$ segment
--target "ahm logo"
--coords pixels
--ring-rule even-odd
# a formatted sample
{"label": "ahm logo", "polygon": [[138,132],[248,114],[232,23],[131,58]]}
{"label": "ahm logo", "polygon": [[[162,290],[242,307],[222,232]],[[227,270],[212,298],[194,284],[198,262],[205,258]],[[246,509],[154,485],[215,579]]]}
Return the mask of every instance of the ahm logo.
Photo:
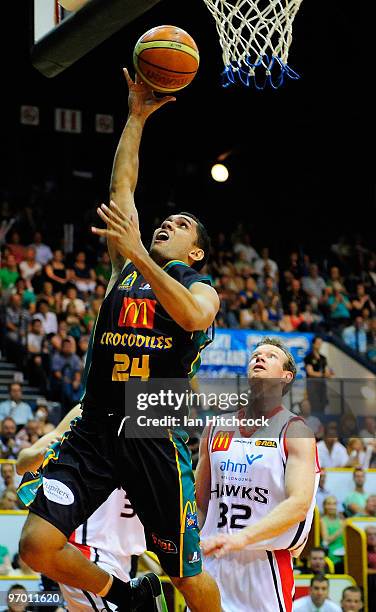
{"label": "ahm logo", "polygon": [[250,466],[258,459],[262,458],[263,456],[264,455],[260,454],[256,456],[253,454],[250,455],[246,454],[246,458],[249,465]]}
{"label": "ahm logo", "polygon": [[220,466],[220,470],[225,472],[240,473],[246,473],[247,469],[247,464],[250,466],[258,459],[259,459],[264,455],[250,455],[246,454],[247,463],[235,463],[229,459],[226,461],[221,461]]}

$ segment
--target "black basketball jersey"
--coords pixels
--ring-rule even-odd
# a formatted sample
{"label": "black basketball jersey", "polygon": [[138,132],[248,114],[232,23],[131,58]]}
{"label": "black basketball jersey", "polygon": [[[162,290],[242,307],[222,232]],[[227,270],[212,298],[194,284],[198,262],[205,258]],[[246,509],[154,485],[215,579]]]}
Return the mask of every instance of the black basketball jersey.
{"label": "black basketball jersey", "polygon": [[[133,263],[129,263],[122,271],[112,289],[103,301],[96,323],[86,366],[86,389],[83,401],[88,404],[112,406],[116,410],[117,402],[122,403],[126,394],[125,385],[130,381],[167,378],[174,379],[186,379],[194,376],[200,365],[200,352],[212,340],[206,331],[187,332],[173,320],[156,299],[150,285],[138,271]],[[211,283],[209,277],[203,276],[182,261],[174,260],[164,265],[163,270],[188,289],[195,282]]]}

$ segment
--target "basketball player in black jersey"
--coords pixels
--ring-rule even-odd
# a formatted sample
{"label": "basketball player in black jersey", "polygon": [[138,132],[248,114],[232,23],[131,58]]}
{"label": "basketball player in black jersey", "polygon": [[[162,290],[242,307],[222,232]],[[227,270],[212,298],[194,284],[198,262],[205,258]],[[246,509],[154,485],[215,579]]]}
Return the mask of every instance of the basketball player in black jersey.
{"label": "basketball player in black jersey", "polygon": [[149,254],[141,241],[134,195],[138,174],[138,153],[145,120],[173,97],[156,98],[148,86],[137,80],[133,82],[125,69],[129,92],[129,115],[116,152],[111,180],[110,206],[98,208],[98,214],[106,224],[106,229],[92,228],[95,234],[107,237],[113,272],[95,327],[88,364],[82,418],[64,440],[57,457],[53,457],[44,468],[42,484],[38,487],[21,537],[20,552],[27,564],[56,581],[94,593],[117,605],[119,611],[137,610],[147,612],[167,610],[158,578],[153,573],[127,584],[107,573],[83,557],[67,540],[76,527],[84,522],[118,486],[123,485],[145,529],[148,548],[157,554],[163,568],[183,595],[191,612],[220,612],[220,597],[216,582],[202,570],[194,482],[189,452],[182,433],[166,430],[164,438],[134,439],[121,434],[127,426],[125,415],[135,413],[136,409],[128,390],[132,381],[171,377],[185,379],[195,374],[200,362],[200,352],[208,341],[205,331],[212,325],[219,307],[218,297],[209,280],[198,272],[208,256],[209,242],[204,226],[192,215],[185,213],[169,216],[155,232]]}

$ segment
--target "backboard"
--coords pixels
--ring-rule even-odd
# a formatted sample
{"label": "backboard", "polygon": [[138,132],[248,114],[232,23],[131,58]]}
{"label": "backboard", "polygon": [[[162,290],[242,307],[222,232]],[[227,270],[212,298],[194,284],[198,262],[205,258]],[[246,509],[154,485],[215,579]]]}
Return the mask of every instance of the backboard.
{"label": "backboard", "polygon": [[123,27],[157,4],[161,0],[77,0],[72,4],[83,5],[78,10],[70,11],[63,9],[57,0],[33,0],[33,11],[32,44],[31,55],[33,64],[44,76],[53,77],[60,73]]}

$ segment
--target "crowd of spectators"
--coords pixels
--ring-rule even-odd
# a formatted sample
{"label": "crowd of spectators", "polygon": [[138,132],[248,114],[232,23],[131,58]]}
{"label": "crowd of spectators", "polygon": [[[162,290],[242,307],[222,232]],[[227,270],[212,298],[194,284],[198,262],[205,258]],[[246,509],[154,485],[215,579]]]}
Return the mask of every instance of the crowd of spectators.
{"label": "crowd of spectators", "polygon": [[12,231],[2,249],[0,273],[1,343],[0,348],[2,353],[21,370],[26,374],[29,384],[38,388],[41,394],[53,401],[60,402],[66,411],[77,402],[82,392],[81,378],[88,347],[89,336],[105,293],[105,288],[111,274],[111,267],[107,251],[103,250],[94,264],[87,263],[85,251],[80,251],[66,259],[61,249],[52,250],[44,241],[40,232],[35,233],[32,244],[23,246],[18,231]]}
{"label": "crowd of spectators", "polygon": [[372,361],[376,361],[376,254],[364,246],[360,240],[352,247],[342,238],[330,248],[328,257],[320,264],[313,255],[294,250],[287,255],[287,260],[280,265],[272,258],[268,247],[263,247],[259,254],[252,244],[251,237],[242,226],[230,236],[220,233],[214,241],[211,262],[208,268],[221,299],[221,306],[216,325],[223,327],[292,332],[305,331],[334,334],[352,349]]}
{"label": "crowd of spectators", "polygon": [[331,600],[329,596],[329,579],[322,573],[315,573],[310,582],[309,593],[307,596],[296,599],[293,605],[293,612],[355,612],[363,609],[363,603],[361,589],[355,586],[346,587],[343,591],[340,605],[338,605]]}
{"label": "crowd of spectators", "polygon": [[[320,516],[320,534],[321,546],[312,548],[309,553],[305,563],[298,562],[293,572],[297,574],[312,574],[316,575],[331,574],[340,574],[344,572],[345,549],[344,533],[346,520],[357,517],[366,519],[369,523],[364,528],[367,546],[368,610],[374,610],[376,603],[376,584],[375,580],[376,570],[376,488],[374,493],[365,490],[368,473],[360,467],[356,467],[353,471],[354,490],[348,491],[343,501],[339,503],[337,499],[326,485],[326,470],[322,468],[316,501]],[[342,601],[342,609],[351,610],[364,608],[345,608]],[[360,555],[360,551],[354,552],[354,554]],[[360,589],[354,589],[359,593],[361,593]],[[296,606],[297,610],[302,608]]]}

